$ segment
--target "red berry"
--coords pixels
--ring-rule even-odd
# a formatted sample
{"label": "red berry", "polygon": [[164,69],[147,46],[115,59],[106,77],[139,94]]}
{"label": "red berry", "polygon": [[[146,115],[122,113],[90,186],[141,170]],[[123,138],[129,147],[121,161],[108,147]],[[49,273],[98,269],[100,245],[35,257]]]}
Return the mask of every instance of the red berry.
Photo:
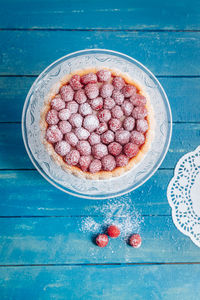
{"label": "red berry", "polygon": [[78,162],[80,157],[80,153],[76,150],[71,150],[65,157],[65,161],[66,161],[68,165],[77,165]]}
{"label": "red berry", "polygon": [[66,108],[67,109],[63,109],[59,111],[58,115],[60,119],[61,120],[65,121],[68,120],[71,115],[71,114],[70,110]]}
{"label": "red berry", "polygon": [[79,164],[82,170],[82,171],[86,172],[90,164],[91,160],[90,156],[81,156],[79,160]]}
{"label": "red berry", "polygon": [[98,97],[93,99],[90,101],[91,106],[93,109],[98,111],[98,110],[102,109],[103,105],[103,98],[102,97]]}
{"label": "red berry", "polygon": [[103,247],[107,246],[108,242],[108,238],[106,234],[99,234],[96,238],[96,243],[99,247]]}
{"label": "red berry", "polygon": [[68,132],[70,133],[65,134],[65,140],[73,147],[75,147],[76,146],[78,142],[78,138],[77,137],[73,132]]}
{"label": "red berry", "polygon": [[90,174],[91,173],[96,173],[100,171],[101,169],[101,165],[102,167],[101,162],[101,161],[97,159],[94,159],[91,163],[89,167]]}
{"label": "red berry", "polygon": [[100,123],[96,131],[96,133],[100,135],[101,134],[108,130],[108,128],[107,123],[103,122],[104,123]]}
{"label": "red berry", "polygon": [[105,98],[110,97],[111,97],[112,93],[114,88],[112,84],[108,83],[103,83],[100,88],[100,93],[101,97]]}
{"label": "red berry", "polygon": [[107,145],[108,144],[109,144],[114,141],[114,133],[110,130],[107,131],[101,135],[101,142]]}
{"label": "red berry", "polygon": [[123,112],[120,106],[116,105],[113,109],[112,107],[111,113],[112,111],[112,117],[115,118],[119,119],[123,116]]}
{"label": "red berry", "polygon": [[88,83],[85,87],[85,92],[88,98],[90,99],[94,99],[94,98],[98,97],[99,93],[99,87],[97,83]]}
{"label": "red berry", "polygon": [[135,157],[138,153],[139,152],[139,148],[136,144],[130,143],[129,143],[125,145],[123,150],[124,150],[125,155],[129,158]]}
{"label": "red berry", "polygon": [[90,145],[94,145],[100,143],[100,135],[96,134],[97,133],[92,132],[88,139],[88,140],[90,144]]}
{"label": "red berry", "polygon": [[109,154],[105,156],[104,156],[101,161],[103,170],[108,171],[112,171],[114,168],[115,170],[116,164],[115,158],[111,155]]}
{"label": "red berry", "polygon": [[61,87],[60,92],[62,99],[66,102],[72,101],[73,100],[74,92],[71,86],[69,85],[63,85],[65,86]]}
{"label": "red berry", "polygon": [[133,110],[133,105],[130,101],[126,100],[125,100],[122,105],[123,106],[121,106],[123,111],[125,115],[126,116],[130,116]]}
{"label": "red berry", "polygon": [[108,154],[107,146],[103,144],[99,143],[100,144],[97,144],[92,147],[92,151],[93,155],[95,158],[100,159],[106,155]]}
{"label": "red berry", "polygon": [[123,167],[127,165],[129,161],[128,157],[126,155],[122,154],[120,154],[120,155],[116,157],[116,165],[119,167]]}
{"label": "red berry", "polygon": [[82,116],[86,116],[87,115],[92,114],[92,109],[89,103],[85,103],[81,104],[79,108],[79,112]]}
{"label": "red berry", "polygon": [[137,131],[142,132],[140,133],[145,133],[148,129],[148,122],[146,120],[142,119],[138,120],[137,119],[136,127]]}
{"label": "red berry", "polygon": [[142,106],[138,106],[134,108],[132,112],[132,116],[136,119],[144,119],[147,115],[147,109],[144,107]]}
{"label": "red berry", "polygon": [[78,142],[76,147],[80,154],[80,155],[87,156],[91,154],[91,147],[88,141],[85,141],[83,140]]}
{"label": "red berry", "polygon": [[125,119],[123,123],[123,125],[124,129],[128,131],[132,131],[134,129],[135,125],[135,119],[133,117],[129,117]]}
{"label": "red berry", "polygon": [[131,134],[130,141],[133,143],[138,145],[139,146],[143,144],[144,144],[145,140],[145,139],[144,135],[140,132],[136,131],[132,131]]}
{"label": "red berry", "polygon": [[130,102],[135,106],[145,106],[147,101],[145,97],[144,96],[139,94],[136,94],[130,97]]}
{"label": "red berry", "polygon": [[121,128],[122,124],[122,123],[119,119],[113,118],[109,121],[109,128],[114,132],[115,132]]}
{"label": "red berry", "polygon": [[117,238],[120,234],[120,229],[115,225],[110,225],[107,230],[108,235],[112,238]]}
{"label": "red berry", "polygon": [[60,111],[60,110],[65,108],[65,102],[62,100],[60,95],[57,95],[56,97],[51,100],[51,105],[52,109],[54,109],[58,111]]}
{"label": "red berry", "polygon": [[130,132],[122,129],[121,129],[117,131],[116,130],[115,137],[116,141],[120,143],[122,145],[124,145],[128,143],[130,138]]}
{"label": "red berry", "polygon": [[113,142],[108,145],[108,150],[111,155],[116,156],[120,154],[122,150],[122,146],[118,143],[117,142]]}
{"label": "red berry", "polygon": [[76,74],[77,75],[73,75],[70,80],[69,82],[71,86],[73,89],[73,90],[77,90],[81,89],[83,85],[81,84],[80,80],[80,76]]}
{"label": "red berry", "polygon": [[90,134],[87,130],[82,127],[77,128],[75,129],[75,133],[78,139],[81,140],[87,140],[90,135]]}
{"label": "red berry", "polygon": [[111,118],[111,114],[109,110],[105,109],[103,110],[98,113],[98,117],[101,123],[102,122],[108,122]]}
{"label": "red berry", "polygon": [[51,142],[49,143],[54,143],[58,142],[62,140],[63,136],[62,132],[60,131],[57,125],[53,125],[49,127],[48,126],[46,133],[46,137],[47,141]]}
{"label": "red berry", "polygon": [[75,92],[74,98],[77,103],[80,104],[85,103],[87,100],[87,96],[86,98],[85,91],[83,89],[79,89],[79,90]]}
{"label": "red berry", "polygon": [[124,95],[118,90],[114,90],[112,94],[112,98],[113,98],[117,105],[121,105],[123,103],[124,99]]}
{"label": "red berry", "polygon": [[98,79],[100,82],[104,82],[109,80],[111,77],[111,72],[109,70],[101,69],[103,70],[99,70],[97,73]]}
{"label": "red berry", "polygon": [[108,97],[109,98],[105,98],[104,101],[104,109],[106,109],[110,110],[115,106],[115,102],[112,98]]}
{"label": "red berry", "polygon": [[65,141],[61,140],[63,141],[61,141],[57,143],[56,142],[55,149],[55,150],[59,155],[64,156],[69,152],[71,148],[69,144]]}
{"label": "red berry", "polygon": [[70,114],[74,114],[78,112],[79,105],[75,101],[71,101],[67,103],[66,108],[70,110],[69,111],[72,113]]}
{"label": "red berry", "polygon": [[124,87],[125,83],[123,78],[119,76],[115,76],[117,77],[114,77],[112,83],[113,85],[116,90],[120,90]]}
{"label": "red berry", "polygon": [[139,248],[141,245],[142,239],[141,241],[141,236],[138,234],[134,234],[130,237],[129,242],[129,243],[132,247],[137,248]]}
{"label": "red berry", "polygon": [[93,115],[87,115],[84,119],[83,123],[83,127],[89,131],[90,132],[91,132],[98,128],[99,124],[99,120],[98,120],[97,116]]}
{"label": "red berry", "polygon": [[46,116],[46,122],[50,125],[55,125],[59,122],[58,113],[56,110],[52,109],[53,110],[49,110]]}
{"label": "red berry", "polygon": [[91,73],[86,74],[82,76],[81,77],[81,83],[85,85],[89,83],[96,83],[97,81],[97,77],[95,73],[91,72]]}
{"label": "red berry", "polygon": [[83,118],[80,114],[76,113],[74,115],[73,113],[70,117],[69,121],[73,127],[80,127],[82,126]]}
{"label": "red berry", "polygon": [[123,94],[126,98],[130,97],[134,94],[137,92],[135,91],[137,91],[135,86],[131,85],[127,84],[129,85],[127,85],[122,88],[122,92]]}
{"label": "red berry", "polygon": [[65,134],[71,131],[72,129],[72,128],[71,124],[67,121],[60,121],[58,125],[59,128],[62,133]]}

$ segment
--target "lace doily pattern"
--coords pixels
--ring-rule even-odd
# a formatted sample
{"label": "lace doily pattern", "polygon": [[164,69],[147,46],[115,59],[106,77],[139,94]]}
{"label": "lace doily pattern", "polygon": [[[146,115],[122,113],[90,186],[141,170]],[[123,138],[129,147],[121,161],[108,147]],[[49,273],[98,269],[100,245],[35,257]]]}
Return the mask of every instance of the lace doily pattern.
{"label": "lace doily pattern", "polygon": [[181,232],[190,237],[193,242],[200,248],[200,145],[195,151],[188,153],[181,158],[177,164],[174,175],[168,187],[167,194],[168,200],[170,205],[172,209],[172,215],[173,221],[175,225]]}

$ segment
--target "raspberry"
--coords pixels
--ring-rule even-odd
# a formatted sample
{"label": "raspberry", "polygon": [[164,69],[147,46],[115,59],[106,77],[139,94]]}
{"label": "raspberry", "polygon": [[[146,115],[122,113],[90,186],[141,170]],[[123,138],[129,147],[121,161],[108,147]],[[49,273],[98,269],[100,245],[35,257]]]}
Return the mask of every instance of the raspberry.
{"label": "raspberry", "polygon": [[78,138],[77,137],[73,132],[68,132],[70,133],[65,134],[65,140],[73,147],[75,147],[76,146],[78,142]]}
{"label": "raspberry", "polygon": [[99,93],[99,87],[97,83],[88,83],[85,87],[85,92],[88,98],[90,99],[94,99],[94,98],[98,97]]}
{"label": "raspberry", "polygon": [[109,128],[114,132],[115,132],[121,128],[122,124],[122,123],[119,119],[113,118],[109,121]]}
{"label": "raspberry", "polygon": [[92,110],[90,104],[88,103],[84,103],[82,104],[81,104],[79,108],[79,112],[82,116],[86,116],[87,115],[92,114]]}
{"label": "raspberry", "polygon": [[108,130],[108,128],[107,123],[103,122],[104,123],[100,123],[99,126],[96,131],[97,134],[101,134]]}
{"label": "raspberry", "polygon": [[128,157],[126,155],[122,154],[120,154],[120,155],[116,157],[116,165],[119,167],[123,167],[127,165],[129,161]]}
{"label": "raspberry", "polygon": [[93,146],[92,147],[92,152],[94,157],[98,159],[100,159],[106,155],[108,154],[107,146],[103,144],[99,143],[100,144],[97,144]]}
{"label": "raspberry", "polygon": [[100,88],[100,93],[101,97],[105,98],[110,97],[111,97],[112,93],[114,88],[112,84],[108,83],[103,83]]}
{"label": "raspberry", "polygon": [[96,83],[97,81],[97,77],[95,73],[91,72],[91,73],[86,74],[82,76],[81,77],[81,83],[85,85],[89,83]]}
{"label": "raspberry", "polygon": [[131,133],[130,140],[131,142],[139,146],[143,144],[144,144],[145,140],[145,139],[144,135],[140,132],[136,131],[132,131]]}
{"label": "raspberry", "polygon": [[94,131],[97,127],[98,129],[99,124],[99,120],[98,120],[97,116],[93,115],[89,115],[85,117],[83,123],[83,127],[89,131],[90,132]]}
{"label": "raspberry", "polygon": [[87,140],[90,134],[87,130],[82,127],[77,128],[75,129],[75,133],[78,139],[81,140]]}
{"label": "raspberry", "polygon": [[64,85],[60,90],[61,98],[66,102],[68,102],[73,100],[74,92],[70,85]]}
{"label": "raspberry", "polygon": [[129,117],[125,119],[123,123],[123,125],[124,129],[128,131],[132,131],[134,129],[135,123],[135,119],[131,117]]}
{"label": "raspberry", "polygon": [[145,106],[147,101],[145,97],[143,95],[137,94],[135,96],[134,94],[131,98],[130,96],[130,102],[135,106]]}
{"label": "raspberry", "polygon": [[69,111],[72,113],[70,114],[74,114],[78,112],[78,108],[79,106],[75,101],[71,101],[67,103],[66,108],[70,110]]}
{"label": "raspberry", "polygon": [[115,225],[111,225],[107,228],[107,232],[108,234],[111,238],[117,238],[120,234],[120,229]]}
{"label": "raspberry", "polygon": [[135,86],[131,85],[127,84],[129,85],[127,85],[122,88],[122,92],[125,97],[128,98],[132,96],[134,94],[136,94],[136,90],[137,91]]}
{"label": "raspberry", "polygon": [[148,122],[146,120],[142,119],[138,120],[137,119],[136,127],[137,131],[142,132],[140,133],[145,133],[148,129]]}
{"label": "raspberry", "polygon": [[51,142],[49,143],[54,143],[58,142],[62,140],[63,136],[62,132],[60,131],[57,125],[53,125],[49,127],[48,128],[46,132],[46,137],[47,141]]}
{"label": "raspberry", "polygon": [[113,119],[114,118],[118,118],[119,119],[123,116],[123,112],[120,106],[117,105],[111,110],[112,114]]}
{"label": "raspberry", "polygon": [[133,105],[130,101],[126,100],[125,100],[122,105],[123,106],[121,106],[123,111],[125,115],[126,116],[130,116],[132,112],[134,107],[133,106]]}
{"label": "raspberry", "polygon": [[118,76],[117,76],[113,78],[112,83],[114,87],[116,90],[120,90],[124,87],[125,83],[124,79],[122,77]]}
{"label": "raspberry", "polygon": [[122,145],[124,145],[128,143],[130,138],[130,132],[122,129],[121,129],[117,131],[116,130],[115,137],[116,141],[120,143]]}
{"label": "raspberry", "polygon": [[50,109],[46,116],[46,122],[50,125],[54,125],[58,123],[59,122],[58,113],[57,111],[52,109],[51,111]]}
{"label": "raspberry", "polygon": [[114,133],[110,130],[107,131],[101,135],[101,142],[105,144],[109,144],[114,141]]}
{"label": "raspberry", "polygon": [[141,241],[141,236],[138,234],[134,234],[130,237],[129,242],[129,243],[132,247],[137,248],[139,248],[141,245],[142,239]]}
{"label": "raspberry", "polygon": [[121,105],[123,103],[124,99],[124,95],[118,90],[114,90],[112,94],[112,98],[115,100],[116,104]]}
{"label": "raspberry", "polygon": [[97,133],[92,132],[88,139],[88,140],[90,144],[90,145],[94,145],[100,143],[100,135],[96,134]]}
{"label": "raspberry", "polygon": [[126,156],[129,158],[135,157],[139,151],[139,149],[137,145],[132,143],[129,143],[125,145],[123,150]]}
{"label": "raspberry", "polygon": [[60,119],[61,120],[65,121],[68,120],[71,115],[71,114],[70,110],[66,108],[67,109],[63,109],[59,111],[58,115]]}
{"label": "raspberry", "polygon": [[103,110],[98,113],[98,117],[100,122],[108,122],[111,118],[111,114],[109,110],[103,109],[105,110]]}
{"label": "raspberry", "polygon": [[113,142],[109,144],[108,147],[108,151],[111,155],[116,156],[120,154],[122,150],[122,146],[118,143],[117,142]]}
{"label": "raspberry", "polygon": [[74,98],[77,103],[80,104],[85,103],[87,100],[87,96],[86,98],[85,91],[83,89],[79,89],[79,90],[75,92]]}
{"label": "raspberry", "polygon": [[56,97],[51,100],[51,105],[52,109],[54,109],[58,111],[59,111],[65,108],[65,102],[61,99],[60,95],[57,95]]}
{"label": "raspberry", "polygon": [[79,160],[79,164],[82,170],[82,171],[86,172],[90,164],[91,160],[90,156],[81,156]]}
{"label": "raspberry", "polygon": [[108,171],[112,171],[114,168],[115,170],[116,164],[115,158],[111,155],[109,154],[105,156],[104,156],[101,161],[102,162],[102,166],[103,170]]}
{"label": "raspberry", "polygon": [[106,234],[99,234],[96,238],[96,243],[99,247],[103,247],[107,246],[108,242],[108,238]]}
{"label": "raspberry", "polygon": [[72,128],[71,124],[67,121],[60,121],[58,125],[59,128],[62,133],[65,134],[71,131],[72,129]]}
{"label": "raspberry", "polygon": [[103,69],[101,71],[100,69],[97,73],[98,79],[100,82],[104,82],[110,80],[111,76],[111,72],[107,70]]}
{"label": "raspberry", "polygon": [[61,140],[63,141],[61,141],[57,143],[56,142],[55,149],[55,150],[59,155],[64,156],[69,152],[71,148],[69,144],[65,141]]}
{"label": "raspberry", "polygon": [[81,155],[86,156],[91,154],[91,147],[88,141],[80,141],[78,142],[76,147],[80,154]]}
{"label": "raspberry", "polygon": [[105,98],[104,101],[104,109],[106,109],[110,110],[115,106],[115,102],[112,98],[108,97],[109,98]]}
{"label": "raspberry", "polygon": [[132,116],[136,119],[144,119],[147,115],[147,110],[146,108],[141,106],[138,106],[134,108],[132,112]]}
{"label": "raspberry", "polygon": [[97,159],[94,159],[91,163],[89,167],[89,171],[92,173],[96,173],[100,171],[101,169],[101,165],[102,167],[101,162],[101,161]]}
{"label": "raspberry", "polygon": [[80,157],[80,153],[76,150],[71,150],[65,157],[65,161],[66,161],[68,165],[77,165],[78,162]]}
{"label": "raspberry", "polygon": [[76,74],[77,75],[73,75],[70,80],[69,82],[74,91],[81,89],[83,86],[80,81],[80,76]]}
{"label": "raspberry", "polygon": [[102,109],[103,105],[103,101],[102,97],[98,97],[93,99],[90,101],[91,106],[93,109],[98,111],[98,110]]}
{"label": "raspberry", "polygon": [[76,113],[74,115],[73,113],[70,117],[69,121],[73,127],[80,127],[82,126],[83,118],[80,114]]}

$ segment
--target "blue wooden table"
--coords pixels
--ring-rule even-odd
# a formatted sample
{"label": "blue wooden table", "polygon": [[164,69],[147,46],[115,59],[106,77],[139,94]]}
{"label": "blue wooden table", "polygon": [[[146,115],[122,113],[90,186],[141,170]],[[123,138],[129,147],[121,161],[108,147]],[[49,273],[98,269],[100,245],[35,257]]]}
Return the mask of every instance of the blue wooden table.
{"label": "blue wooden table", "polygon": [[[117,300],[122,299],[146,299],[195,300],[200,299],[199,289],[200,267],[200,249],[192,243],[190,239],[179,232],[174,225],[166,195],[166,190],[176,164],[179,158],[186,153],[195,149],[200,143],[200,4],[199,0],[167,1],[119,0],[103,1],[82,0],[66,1],[62,0],[30,1],[1,0],[0,25],[0,167],[0,299],[93,299]],[[141,232],[143,243],[140,249],[134,250],[119,239],[112,241],[107,248],[101,249],[93,244],[90,232],[82,232],[79,225],[82,219],[90,216],[95,220],[102,221],[104,217],[103,213],[96,214],[96,209],[107,202],[111,203],[115,200],[96,201],[77,198],[65,194],[47,183],[33,167],[25,151],[22,140],[20,123],[23,104],[27,93],[31,85],[40,72],[53,61],[68,53],[87,48],[106,48],[126,53],[146,65],[158,78],[166,91],[171,105],[173,117],[173,136],[169,151],[162,165],[153,177],[141,187],[128,195],[134,205],[136,210],[142,217]]]}

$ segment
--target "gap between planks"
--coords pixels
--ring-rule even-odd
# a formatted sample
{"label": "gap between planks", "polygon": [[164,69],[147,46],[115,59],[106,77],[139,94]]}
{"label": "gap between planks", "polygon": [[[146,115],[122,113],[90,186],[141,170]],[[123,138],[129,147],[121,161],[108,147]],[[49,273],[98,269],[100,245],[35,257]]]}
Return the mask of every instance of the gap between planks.
{"label": "gap between planks", "polygon": [[148,32],[146,33],[151,32],[181,32],[185,33],[190,32],[195,32],[199,33],[200,31],[200,29],[185,29],[187,30],[181,29],[138,29],[115,29],[109,28],[105,29],[101,28],[92,28],[86,29],[76,28],[72,29],[68,28],[50,28],[46,27],[46,28],[39,27],[35,28],[34,27],[32,28],[0,28],[0,31],[71,31],[69,32],[74,31],[79,32],[77,31],[84,32],[90,31],[93,32]]}

